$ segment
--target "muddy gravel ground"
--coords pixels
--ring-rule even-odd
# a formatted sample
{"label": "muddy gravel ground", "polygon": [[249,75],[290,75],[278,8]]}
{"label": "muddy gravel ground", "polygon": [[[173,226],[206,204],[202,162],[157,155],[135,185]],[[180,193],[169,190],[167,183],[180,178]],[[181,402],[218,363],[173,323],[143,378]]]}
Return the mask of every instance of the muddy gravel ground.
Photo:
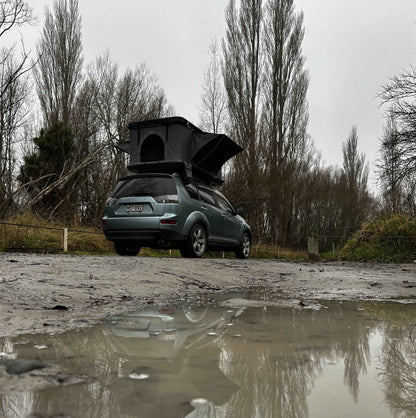
{"label": "muddy gravel ground", "polygon": [[271,290],[275,299],[297,299],[302,306],[317,300],[398,300],[403,303],[416,303],[416,263],[394,264],[332,262],[328,263],[288,262],[272,260],[253,260],[154,258],[103,256],[43,255],[35,254],[0,253],[0,336],[8,336],[26,333],[57,332],[90,325],[113,314],[142,309],[150,305],[162,308],[179,303],[198,303],[215,298],[215,294],[254,287],[265,287]]}

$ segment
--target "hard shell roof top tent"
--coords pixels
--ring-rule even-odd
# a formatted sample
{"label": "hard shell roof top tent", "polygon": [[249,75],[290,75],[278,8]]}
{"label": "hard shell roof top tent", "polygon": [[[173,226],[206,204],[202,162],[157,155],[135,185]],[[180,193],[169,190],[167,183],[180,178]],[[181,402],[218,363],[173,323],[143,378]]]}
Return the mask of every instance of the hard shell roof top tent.
{"label": "hard shell roof top tent", "polygon": [[166,118],[129,123],[130,137],[130,142],[118,144],[118,148],[129,154],[128,170],[141,173],[158,172],[172,173],[177,171],[186,178],[193,178],[216,184],[222,184],[221,169],[225,162],[244,150],[227,136],[223,134],[206,133],[182,117],[171,117]]}

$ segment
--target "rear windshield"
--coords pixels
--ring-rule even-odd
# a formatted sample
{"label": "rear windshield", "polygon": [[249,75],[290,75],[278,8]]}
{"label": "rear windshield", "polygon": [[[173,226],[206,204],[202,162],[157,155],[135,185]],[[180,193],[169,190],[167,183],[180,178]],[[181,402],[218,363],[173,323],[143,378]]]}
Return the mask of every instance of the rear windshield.
{"label": "rear windshield", "polygon": [[120,181],[110,197],[116,198],[136,196],[143,196],[156,197],[166,195],[176,195],[177,193],[176,183],[172,177],[138,177],[122,180]]}

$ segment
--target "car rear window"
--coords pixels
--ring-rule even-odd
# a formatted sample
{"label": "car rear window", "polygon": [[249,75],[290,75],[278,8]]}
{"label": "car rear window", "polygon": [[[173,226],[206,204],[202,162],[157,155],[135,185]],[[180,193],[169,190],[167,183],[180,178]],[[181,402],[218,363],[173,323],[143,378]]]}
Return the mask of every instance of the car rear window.
{"label": "car rear window", "polygon": [[155,198],[156,197],[166,195],[177,195],[177,190],[175,180],[171,177],[135,177],[121,180],[118,184],[110,197],[116,198],[138,196],[147,196]]}

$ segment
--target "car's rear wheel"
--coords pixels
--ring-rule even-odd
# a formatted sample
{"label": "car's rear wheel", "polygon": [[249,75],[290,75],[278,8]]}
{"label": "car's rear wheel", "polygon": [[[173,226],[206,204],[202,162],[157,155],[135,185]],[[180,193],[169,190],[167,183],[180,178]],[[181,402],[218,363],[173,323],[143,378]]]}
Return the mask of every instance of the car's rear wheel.
{"label": "car's rear wheel", "polygon": [[205,253],[207,246],[207,237],[206,232],[203,226],[199,224],[195,224],[192,228],[190,233],[183,247],[180,248],[181,256],[189,258],[201,258]]}
{"label": "car's rear wheel", "polygon": [[115,241],[114,244],[115,251],[116,251],[118,255],[123,256],[137,256],[140,251],[141,247],[136,243],[132,242],[120,241]]}
{"label": "car's rear wheel", "polygon": [[250,233],[244,232],[243,234],[239,245],[235,251],[236,258],[242,259],[246,259],[249,257],[251,249],[251,238],[249,234]]}

